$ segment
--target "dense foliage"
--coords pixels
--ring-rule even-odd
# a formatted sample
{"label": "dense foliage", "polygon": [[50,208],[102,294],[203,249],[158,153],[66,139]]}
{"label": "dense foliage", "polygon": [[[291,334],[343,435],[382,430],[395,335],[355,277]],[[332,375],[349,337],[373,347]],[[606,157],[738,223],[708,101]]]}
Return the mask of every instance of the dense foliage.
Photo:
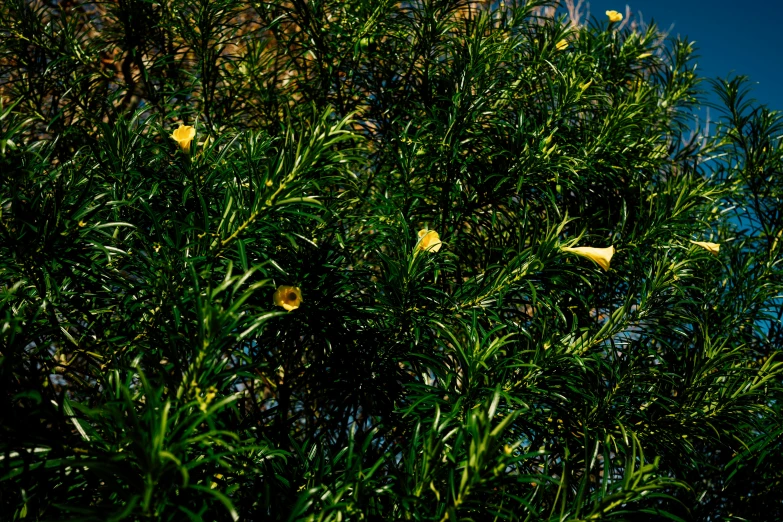
{"label": "dense foliage", "polygon": [[[145,0],[3,0],[0,14],[0,518],[11,520],[630,520],[781,520],[783,479],[781,394],[783,203],[782,117],[750,100],[743,77],[712,82],[723,103],[710,129],[695,128],[695,113],[707,84],[696,75],[692,43],[665,38],[655,26],[595,17],[545,1],[385,0],[195,0],[189,3]],[[194,141],[171,139],[179,125],[195,127]]]}

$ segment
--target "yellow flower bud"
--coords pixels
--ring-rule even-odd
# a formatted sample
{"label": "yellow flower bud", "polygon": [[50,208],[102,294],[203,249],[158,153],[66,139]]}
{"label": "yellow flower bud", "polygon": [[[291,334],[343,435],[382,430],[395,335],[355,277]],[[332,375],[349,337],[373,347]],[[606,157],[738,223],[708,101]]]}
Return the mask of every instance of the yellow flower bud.
{"label": "yellow flower bud", "polygon": [[419,241],[416,247],[419,250],[434,252],[438,252],[442,245],[441,241],[437,232],[430,230],[423,229],[418,232]]}
{"label": "yellow flower bud", "polygon": [[609,19],[610,23],[616,23],[622,21],[623,17],[623,15],[617,11],[613,10],[608,10],[607,9],[606,14]]}
{"label": "yellow flower bud", "polygon": [[690,242],[703,248],[707,250],[712,254],[717,256],[720,248],[720,244],[709,242],[694,241],[690,241]]}
{"label": "yellow flower bud", "polygon": [[181,124],[176,130],[174,130],[171,136],[179,145],[183,152],[188,153],[190,152],[191,143],[195,136],[195,128],[191,126],[186,126]]}
{"label": "yellow flower bud", "polygon": [[298,308],[302,301],[301,290],[297,287],[283,285],[278,287],[273,296],[273,301],[276,306],[282,307],[289,312]]}
{"label": "yellow flower bud", "polygon": [[557,50],[562,51],[568,48],[569,46],[569,42],[565,39],[561,39],[561,40],[557,42],[556,47]]}
{"label": "yellow flower bud", "polygon": [[614,245],[606,248],[580,247],[561,247],[562,251],[576,254],[591,260],[597,264],[607,272],[610,267],[610,261],[615,252]]}

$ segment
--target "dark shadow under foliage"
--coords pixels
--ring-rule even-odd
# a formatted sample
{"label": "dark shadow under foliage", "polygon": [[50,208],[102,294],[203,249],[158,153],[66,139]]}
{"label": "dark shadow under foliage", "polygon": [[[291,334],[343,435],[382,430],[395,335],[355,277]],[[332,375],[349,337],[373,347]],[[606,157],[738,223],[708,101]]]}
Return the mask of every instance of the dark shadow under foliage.
{"label": "dark shadow under foliage", "polygon": [[[783,520],[781,395],[783,182],[780,115],[750,100],[744,77],[711,82],[723,101],[713,134],[691,129],[703,85],[694,72],[693,45],[631,20],[578,22],[552,2],[310,0],[155,2],[148,0],[6,0],[0,3],[0,514],[2,520],[548,520]],[[301,305],[289,312],[272,302],[280,286],[301,288]],[[188,153],[170,135],[182,124],[196,128]],[[580,247],[615,249],[602,270]]]}

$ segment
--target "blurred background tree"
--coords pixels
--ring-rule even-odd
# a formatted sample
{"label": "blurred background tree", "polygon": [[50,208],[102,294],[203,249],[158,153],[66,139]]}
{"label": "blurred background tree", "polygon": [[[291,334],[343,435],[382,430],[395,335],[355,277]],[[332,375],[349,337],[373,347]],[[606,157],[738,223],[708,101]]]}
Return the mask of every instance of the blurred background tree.
{"label": "blurred background tree", "polygon": [[763,520],[782,520],[781,387],[783,187],[780,115],[750,100],[744,77],[711,81],[724,104],[711,134],[693,126],[692,112],[706,83],[694,74],[693,45],[614,13],[586,21],[575,6],[543,1],[197,0],[186,5],[146,0],[5,0],[0,8],[0,509],[7,520]]}

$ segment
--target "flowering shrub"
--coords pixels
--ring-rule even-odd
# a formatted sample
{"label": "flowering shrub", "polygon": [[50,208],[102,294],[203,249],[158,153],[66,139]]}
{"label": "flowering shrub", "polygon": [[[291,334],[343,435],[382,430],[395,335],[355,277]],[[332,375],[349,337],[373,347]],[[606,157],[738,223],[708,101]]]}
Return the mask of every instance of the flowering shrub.
{"label": "flowering shrub", "polygon": [[711,82],[725,105],[708,136],[692,116],[708,83],[697,77],[691,42],[665,37],[627,11],[594,18],[543,0],[391,2],[271,0],[52,2],[0,1],[0,402],[0,512],[6,520],[659,520],[781,520],[781,392],[783,208],[779,114],[750,102],[743,77]]}

